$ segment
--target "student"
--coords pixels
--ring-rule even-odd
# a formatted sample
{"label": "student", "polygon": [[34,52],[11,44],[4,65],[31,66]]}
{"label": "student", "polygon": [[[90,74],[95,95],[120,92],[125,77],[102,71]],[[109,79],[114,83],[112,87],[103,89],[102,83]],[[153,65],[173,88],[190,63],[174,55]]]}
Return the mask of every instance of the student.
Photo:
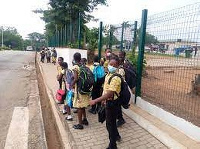
{"label": "student", "polygon": [[[105,78],[105,74],[104,67],[100,65],[99,61],[99,57],[97,56],[95,56],[93,62],[94,62],[92,66],[90,68],[93,73],[95,80],[94,86],[93,87],[91,97],[92,95],[92,100],[97,98],[101,96],[102,94],[102,90],[103,90],[102,86],[104,82]],[[90,113],[95,114],[97,113],[99,106],[100,108],[101,103],[97,103],[96,105],[93,105],[89,111]]]}
{"label": "student", "polygon": [[89,124],[86,117],[86,113],[85,109],[89,104],[89,96],[86,94],[81,94],[78,92],[78,88],[77,84],[80,74],[80,68],[81,62],[80,64],[81,58],[81,54],[77,52],[73,56],[73,65],[74,65],[72,69],[72,70],[74,74],[74,81],[72,82],[72,86],[73,85],[75,89],[74,90],[74,99],[73,104],[74,108],[77,108],[78,112],[77,110],[78,116],[78,124],[74,125],[73,128],[76,129],[82,129],[84,128],[83,125],[87,125]]}
{"label": "student", "polygon": [[41,62],[44,63],[45,55],[45,51],[42,47],[41,53],[40,51],[41,58]]}
{"label": "student", "polygon": [[[125,81],[125,72],[123,67],[125,59],[125,55],[126,55],[125,51],[121,51],[118,53],[120,66],[119,67],[118,72],[123,78]],[[117,127],[119,127],[126,123],[123,117],[122,110],[122,108],[120,104],[119,104],[117,108]]]}
{"label": "student", "polygon": [[[108,66],[108,73],[106,76],[103,89],[103,95],[100,97],[90,101],[90,105],[94,105],[99,102],[106,101],[106,127],[109,134],[109,141],[110,139],[109,145],[107,149],[117,149],[117,146],[116,141],[120,141],[121,140],[121,136],[119,134],[116,124],[117,112],[118,98],[116,94],[120,95],[119,94],[121,90],[121,78],[117,76],[114,76],[111,80],[110,79],[114,73],[116,73],[119,65],[119,59],[117,56],[113,56],[110,60]],[[109,81],[109,79],[110,80],[110,84]]]}
{"label": "student", "polygon": [[[72,88],[67,79],[66,76],[69,70],[68,69],[68,64],[66,62],[62,62],[60,65],[62,69],[61,73],[63,80],[64,85],[65,83],[65,86],[66,96],[67,94]],[[66,120],[71,120],[69,121],[73,120],[71,113],[71,109],[70,108],[67,104],[67,102],[65,99],[63,109],[63,114],[66,114],[67,112],[68,116],[67,115]]]}
{"label": "student", "polygon": [[57,53],[55,47],[52,51],[52,63],[55,65],[57,57]]}
{"label": "student", "polygon": [[106,73],[107,71],[108,73],[108,65],[110,58],[110,57],[112,53],[110,49],[106,49],[105,52],[105,58],[102,58],[101,61],[101,65],[103,62],[103,65]]}
{"label": "student", "polygon": [[80,60],[81,65],[85,65],[86,67],[87,63],[87,59],[85,58],[81,58],[81,62]]}
{"label": "student", "polygon": [[57,80],[59,83],[59,89],[64,89],[64,85],[66,84],[63,84],[62,79],[63,76],[61,72],[62,70],[61,64],[64,62],[64,58],[63,57],[59,57],[58,60],[57,73]]}
{"label": "student", "polygon": [[46,57],[47,59],[47,63],[50,63],[51,59],[51,52],[47,47]]}

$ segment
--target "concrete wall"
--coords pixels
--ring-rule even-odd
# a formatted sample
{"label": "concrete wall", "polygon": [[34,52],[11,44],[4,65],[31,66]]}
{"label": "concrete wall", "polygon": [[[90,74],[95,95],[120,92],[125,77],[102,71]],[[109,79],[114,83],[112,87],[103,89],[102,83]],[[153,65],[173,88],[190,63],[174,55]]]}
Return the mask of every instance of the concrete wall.
{"label": "concrete wall", "polygon": [[86,58],[87,60],[87,50],[77,49],[63,48],[56,48],[58,56],[59,57],[63,57],[65,62],[69,63],[68,64],[69,69],[71,69],[72,65],[73,57],[74,53],[78,52],[80,53],[82,58]]}
{"label": "concrete wall", "polygon": [[175,128],[183,133],[189,137],[199,142],[200,142],[200,128],[185,120],[170,113],[148,102],[139,97],[137,97],[137,106],[146,111],[152,115],[158,118],[166,123],[171,126]]}

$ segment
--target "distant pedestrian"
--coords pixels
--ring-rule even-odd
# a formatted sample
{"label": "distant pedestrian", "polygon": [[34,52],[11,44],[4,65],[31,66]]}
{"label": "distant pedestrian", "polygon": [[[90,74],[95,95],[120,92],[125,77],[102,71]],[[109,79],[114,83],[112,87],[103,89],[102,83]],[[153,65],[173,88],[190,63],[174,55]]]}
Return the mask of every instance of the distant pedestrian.
{"label": "distant pedestrian", "polygon": [[51,61],[51,51],[47,48],[46,54],[47,62],[48,63],[52,62]]}
{"label": "distant pedestrian", "polygon": [[42,63],[44,63],[45,55],[45,50],[43,48],[40,52],[41,60]]}
{"label": "distant pedestrian", "polygon": [[52,50],[52,62],[55,66],[56,63],[57,57],[57,52],[55,48]]}

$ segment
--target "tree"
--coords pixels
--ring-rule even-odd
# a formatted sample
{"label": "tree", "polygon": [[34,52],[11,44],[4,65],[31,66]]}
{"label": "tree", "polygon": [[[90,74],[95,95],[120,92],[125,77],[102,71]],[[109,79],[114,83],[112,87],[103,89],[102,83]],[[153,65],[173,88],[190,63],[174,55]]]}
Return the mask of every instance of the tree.
{"label": "tree", "polygon": [[7,47],[9,47],[13,49],[21,50],[23,49],[22,47],[23,41],[22,36],[18,35],[20,34],[18,33],[16,28],[12,27],[6,27],[8,28],[4,29],[4,45]]}
{"label": "tree", "polygon": [[[157,38],[153,35],[147,32],[146,31],[145,41],[145,45],[155,44],[159,43],[158,42]],[[139,43],[139,39],[140,41],[139,37],[140,39],[139,34],[137,34],[137,46]],[[140,33],[141,29],[140,27],[137,32],[138,33]]]}
{"label": "tree", "polygon": [[81,27],[83,28],[85,23],[89,22],[91,20],[95,18],[91,15],[91,11],[92,13],[94,9],[96,9],[98,5],[107,5],[107,1],[105,0],[50,0],[49,4],[50,8],[47,10],[43,10],[39,9],[34,11],[36,13],[42,13],[43,15],[42,19],[45,21],[46,25],[46,35],[50,38],[54,35],[60,30],[61,30],[67,26],[68,32],[70,36],[70,43],[75,42],[75,38],[77,38],[78,26],[78,19],[80,14],[81,16],[82,22]]}
{"label": "tree", "polygon": [[45,35],[35,32],[28,34],[28,37],[31,42],[31,46],[35,47],[33,48],[38,48],[45,45]]}

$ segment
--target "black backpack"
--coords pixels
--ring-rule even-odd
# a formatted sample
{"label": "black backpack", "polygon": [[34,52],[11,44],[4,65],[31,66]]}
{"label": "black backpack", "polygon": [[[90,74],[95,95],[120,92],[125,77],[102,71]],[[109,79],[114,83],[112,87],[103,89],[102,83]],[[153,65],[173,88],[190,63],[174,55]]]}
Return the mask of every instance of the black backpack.
{"label": "black backpack", "polygon": [[118,93],[115,93],[118,97],[119,102],[122,106],[124,109],[128,109],[130,105],[129,103],[130,101],[131,95],[129,90],[128,87],[127,83],[126,83],[120,74],[114,73],[116,74],[114,74],[109,78],[108,83],[109,85],[110,83],[112,78],[116,76],[120,77],[121,81],[121,90],[119,95],[116,94]]}
{"label": "black backpack", "polygon": [[87,67],[83,65],[84,66],[80,66],[80,74],[77,85],[78,85],[78,90],[80,94],[90,94],[92,90],[94,83],[94,77],[92,71]]}
{"label": "black backpack", "polygon": [[125,63],[123,66],[123,68],[125,72],[125,79],[128,84],[128,86],[131,88],[129,89],[133,89],[136,85],[136,81],[137,77],[136,69],[127,59]]}

